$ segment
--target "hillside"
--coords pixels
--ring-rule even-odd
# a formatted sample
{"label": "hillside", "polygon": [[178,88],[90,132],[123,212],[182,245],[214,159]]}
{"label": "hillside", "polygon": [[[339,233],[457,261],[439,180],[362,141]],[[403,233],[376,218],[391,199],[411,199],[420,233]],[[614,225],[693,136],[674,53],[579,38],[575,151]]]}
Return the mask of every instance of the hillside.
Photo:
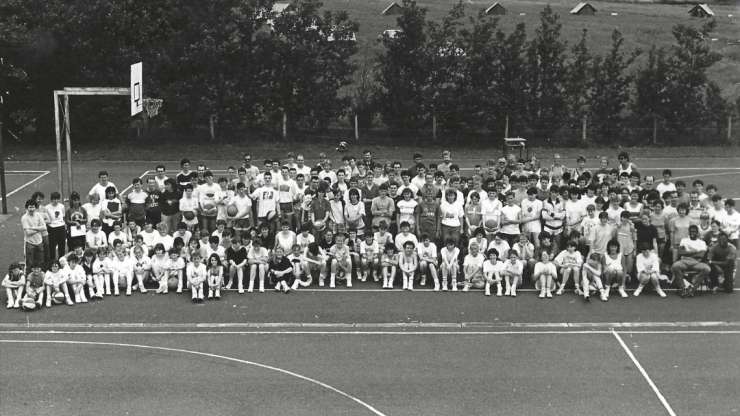
{"label": "hillside", "polygon": [[[646,51],[651,45],[668,46],[672,41],[671,27],[676,24],[701,25],[705,20],[690,17],[687,12],[691,5],[683,4],[657,4],[614,2],[592,2],[597,11],[596,16],[573,16],[567,12],[579,2],[575,0],[570,1],[554,0],[549,2],[527,0],[507,1],[501,1],[508,13],[500,18],[501,25],[507,32],[520,22],[526,23],[528,33],[532,35],[539,22],[539,13],[548,2],[555,12],[560,15],[563,26],[563,36],[570,45],[576,41],[585,27],[589,33],[589,47],[592,52],[603,53],[610,45],[610,34],[615,27],[624,35],[627,51],[638,47]],[[710,7],[715,11],[718,25],[710,43],[725,56],[722,61],[713,66],[709,72],[710,77],[720,85],[724,96],[734,98],[740,97],[740,7],[728,4],[714,4]],[[382,16],[380,12],[389,4],[391,0],[324,0],[325,7],[334,10],[348,10],[353,18],[360,22],[359,42],[361,55],[374,56],[380,47],[377,37],[383,30],[395,28],[396,16]],[[455,1],[449,0],[425,0],[418,3],[428,9],[427,18],[438,19],[445,15]],[[473,16],[492,3],[476,0],[466,2],[468,16]]]}

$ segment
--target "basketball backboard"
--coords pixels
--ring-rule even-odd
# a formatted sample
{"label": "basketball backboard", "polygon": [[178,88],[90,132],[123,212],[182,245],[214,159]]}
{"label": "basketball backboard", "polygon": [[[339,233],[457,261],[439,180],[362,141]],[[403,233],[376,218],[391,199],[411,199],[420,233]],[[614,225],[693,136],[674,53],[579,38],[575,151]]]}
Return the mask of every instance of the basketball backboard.
{"label": "basketball backboard", "polygon": [[130,68],[130,85],[131,117],[143,111],[143,88],[142,84],[143,80],[143,75],[142,62],[134,63]]}

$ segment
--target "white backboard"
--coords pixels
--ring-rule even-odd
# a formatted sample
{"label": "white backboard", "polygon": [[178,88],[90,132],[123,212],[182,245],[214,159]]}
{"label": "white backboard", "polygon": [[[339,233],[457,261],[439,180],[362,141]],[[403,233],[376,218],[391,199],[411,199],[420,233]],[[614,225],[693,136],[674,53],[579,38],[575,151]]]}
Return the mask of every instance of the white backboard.
{"label": "white backboard", "polygon": [[143,80],[143,75],[142,62],[134,63],[130,68],[130,90],[131,112],[131,117],[143,111],[143,88],[142,84]]}

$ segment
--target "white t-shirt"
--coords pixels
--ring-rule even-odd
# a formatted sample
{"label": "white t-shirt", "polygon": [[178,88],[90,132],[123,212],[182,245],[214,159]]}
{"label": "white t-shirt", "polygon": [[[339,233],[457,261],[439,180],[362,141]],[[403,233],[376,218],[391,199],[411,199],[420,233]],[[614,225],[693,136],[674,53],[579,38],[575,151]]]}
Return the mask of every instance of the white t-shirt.
{"label": "white t-shirt", "polygon": [[508,242],[504,240],[500,240],[498,243],[495,238],[489,244],[487,250],[496,249],[498,253],[498,258],[508,258],[508,254],[510,249]]}
{"label": "white t-shirt", "polygon": [[289,178],[285,179],[280,175],[277,179],[279,199],[279,203],[292,203],[295,198],[296,192],[296,185],[295,181]]}
{"label": "white t-shirt", "polygon": [[541,214],[543,206],[541,200],[536,199],[531,201],[526,197],[521,203],[522,220],[528,221],[522,224],[522,230],[525,232],[541,232]]}
{"label": "white t-shirt", "polygon": [[418,202],[413,199],[407,200],[400,200],[397,204],[398,209],[400,214],[400,220],[401,222],[405,221],[412,225],[416,223],[415,212]]}
{"label": "white t-shirt", "polygon": [[636,256],[636,269],[638,273],[646,271],[650,273],[660,271],[660,262],[658,257],[656,253],[650,251],[646,258],[642,253]]}
{"label": "white t-shirt", "polygon": [[707,246],[705,241],[699,238],[693,240],[688,237],[681,239],[679,246],[684,248],[687,250],[694,252],[705,251],[707,250]]}
{"label": "white t-shirt", "polygon": [[65,222],[65,207],[63,203],[51,204],[52,203],[45,205],[45,210],[47,214],[50,221],[48,225],[49,227],[54,228],[64,227],[66,223]]}
{"label": "white t-shirt", "polygon": [[484,225],[487,220],[494,220],[498,222],[502,206],[501,202],[497,199],[491,200],[487,197],[481,199],[480,206],[481,204],[481,213]]}
{"label": "white t-shirt", "polygon": [[458,203],[450,204],[445,200],[440,203],[440,214],[442,217],[441,224],[446,226],[453,227],[460,227],[461,225],[460,218],[464,216],[464,212],[463,205]]}
{"label": "white t-shirt", "polygon": [[496,261],[494,265],[490,260],[486,260],[483,265],[484,276],[493,277],[494,274],[499,273],[504,269],[504,265],[501,261]]}
{"label": "white t-shirt", "polygon": [[656,183],[655,190],[659,192],[661,199],[664,192],[674,192],[677,190],[675,184],[671,182],[667,184],[662,181],[657,184]]}
{"label": "white t-shirt", "polygon": [[738,239],[740,232],[740,212],[735,211],[731,214],[725,213],[724,217],[722,220],[722,230],[728,234],[730,239]]}
{"label": "white t-shirt", "polygon": [[476,256],[472,256],[471,254],[466,255],[464,259],[463,266],[466,267],[471,267],[476,266],[482,269],[483,265],[485,261],[485,257],[479,252]]}
{"label": "white t-shirt", "polygon": [[258,201],[258,217],[266,217],[271,212],[276,212],[277,196],[278,198],[277,191],[271,186],[262,186],[254,191],[251,195],[251,198]]}
{"label": "white t-shirt", "polygon": [[[502,224],[503,224],[504,220],[518,220],[521,212],[521,207],[514,205],[506,205],[501,209],[502,219]],[[515,223],[513,224],[501,225],[500,232],[511,235],[515,235],[520,233],[519,224]]]}
{"label": "white t-shirt", "polygon": [[99,182],[94,185],[88,193],[88,195],[90,195],[97,194],[99,197],[101,202],[102,201],[106,198],[105,191],[106,189],[111,186],[117,189],[115,185],[111,182],[109,180],[105,186],[104,186],[99,183]]}
{"label": "white t-shirt", "polygon": [[438,255],[437,249],[436,245],[431,241],[428,246],[421,244],[417,245],[417,252],[420,260],[431,259],[436,262]]}

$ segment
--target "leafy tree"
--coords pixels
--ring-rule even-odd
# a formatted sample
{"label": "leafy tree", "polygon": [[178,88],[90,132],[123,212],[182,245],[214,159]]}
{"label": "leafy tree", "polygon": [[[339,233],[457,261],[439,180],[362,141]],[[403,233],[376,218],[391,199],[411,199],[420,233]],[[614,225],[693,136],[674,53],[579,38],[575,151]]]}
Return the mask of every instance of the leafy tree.
{"label": "leafy tree", "polygon": [[627,72],[627,68],[633,63],[636,54],[626,58],[622,51],[624,39],[621,33],[616,28],[612,33],[612,46],[605,56],[594,60],[593,67],[593,81],[594,79],[591,113],[593,117],[593,123],[602,140],[609,140],[614,139],[618,131],[622,117],[622,113],[629,100],[629,86],[631,82],[631,77]]}
{"label": "leafy tree", "polygon": [[732,114],[732,104],[722,96],[720,87],[714,82],[710,81],[706,87],[706,91],[705,106],[706,110],[705,115],[706,120],[715,125],[717,133],[721,131],[725,124],[729,115]]}
{"label": "leafy tree", "polygon": [[463,65],[466,55],[459,33],[464,15],[464,5],[459,1],[440,22],[428,21],[426,26],[427,38],[426,52],[429,77],[423,89],[423,93],[426,111],[439,119],[448,127],[457,126],[461,122],[462,116],[460,109],[460,94],[464,80],[464,72]]}
{"label": "leafy tree", "polygon": [[340,89],[350,84],[355,67],[349,58],[357,52],[353,36],[359,27],[344,11],[319,13],[322,4],[315,0],[301,0],[293,3],[290,12],[280,14],[275,19],[275,27],[268,57],[270,70],[268,81],[269,89],[273,91],[267,105],[275,113],[287,112],[291,125],[309,128],[325,128],[331,120],[335,119],[349,108],[350,100],[346,97],[339,97]]}
{"label": "leafy tree", "polygon": [[708,40],[712,31],[716,28],[716,21],[711,20],[699,28],[683,25],[674,26],[672,32],[676,42],[671,48],[670,69],[667,94],[668,98],[669,111],[666,115],[668,124],[676,130],[683,131],[699,124],[704,117],[704,92],[707,82],[706,70],[721,59],[721,54],[712,50]]}
{"label": "leafy tree", "polygon": [[378,78],[379,88],[376,95],[379,105],[379,110],[384,122],[392,129],[397,130],[416,131],[425,125],[428,119],[428,115],[424,103],[424,90],[430,77],[430,71],[427,62],[427,53],[425,28],[426,24],[426,9],[419,7],[414,0],[404,0],[402,4],[402,13],[397,20],[398,28],[401,32],[394,38],[383,36],[382,41],[384,49],[378,57]]}
{"label": "leafy tree", "polygon": [[657,140],[655,129],[657,128],[658,120],[667,118],[668,87],[670,72],[670,66],[665,49],[653,45],[647,55],[647,63],[638,70],[634,77],[634,93],[630,107],[633,117],[639,122],[650,121],[653,128],[653,141]]}
{"label": "leafy tree", "polygon": [[535,36],[530,42],[527,49],[527,90],[529,123],[537,136],[550,137],[562,124],[567,111],[564,97],[565,65],[565,58],[566,42],[560,38],[562,24],[559,22],[559,17],[548,4],[540,14],[540,26],[536,29]]}
{"label": "leafy tree", "polygon": [[572,126],[580,126],[582,117],[589,113],[592,95],[592,91],[594,80],[593,59],[587,45],[587,29],[583,29],[579,42],[574,45],[572,49],[572,57],[567,64],[564,86],[567,104],[569,121]]}
{"label": "leafy tree", "polygon": [[504,126],[508,118],[509,133],[523,129],[527,120],[526,115],[527,95],[526,88],[527,78],[525,52],[526,54],[526,32],[524,23],[519,23],[507,37],[501,30],[497,30],[494,54],[499,55],[498,66],[493,68],[496,74],[497,82],[497,94],[499,98],[498,105],[491,126],[496,131],[504,132]]}

